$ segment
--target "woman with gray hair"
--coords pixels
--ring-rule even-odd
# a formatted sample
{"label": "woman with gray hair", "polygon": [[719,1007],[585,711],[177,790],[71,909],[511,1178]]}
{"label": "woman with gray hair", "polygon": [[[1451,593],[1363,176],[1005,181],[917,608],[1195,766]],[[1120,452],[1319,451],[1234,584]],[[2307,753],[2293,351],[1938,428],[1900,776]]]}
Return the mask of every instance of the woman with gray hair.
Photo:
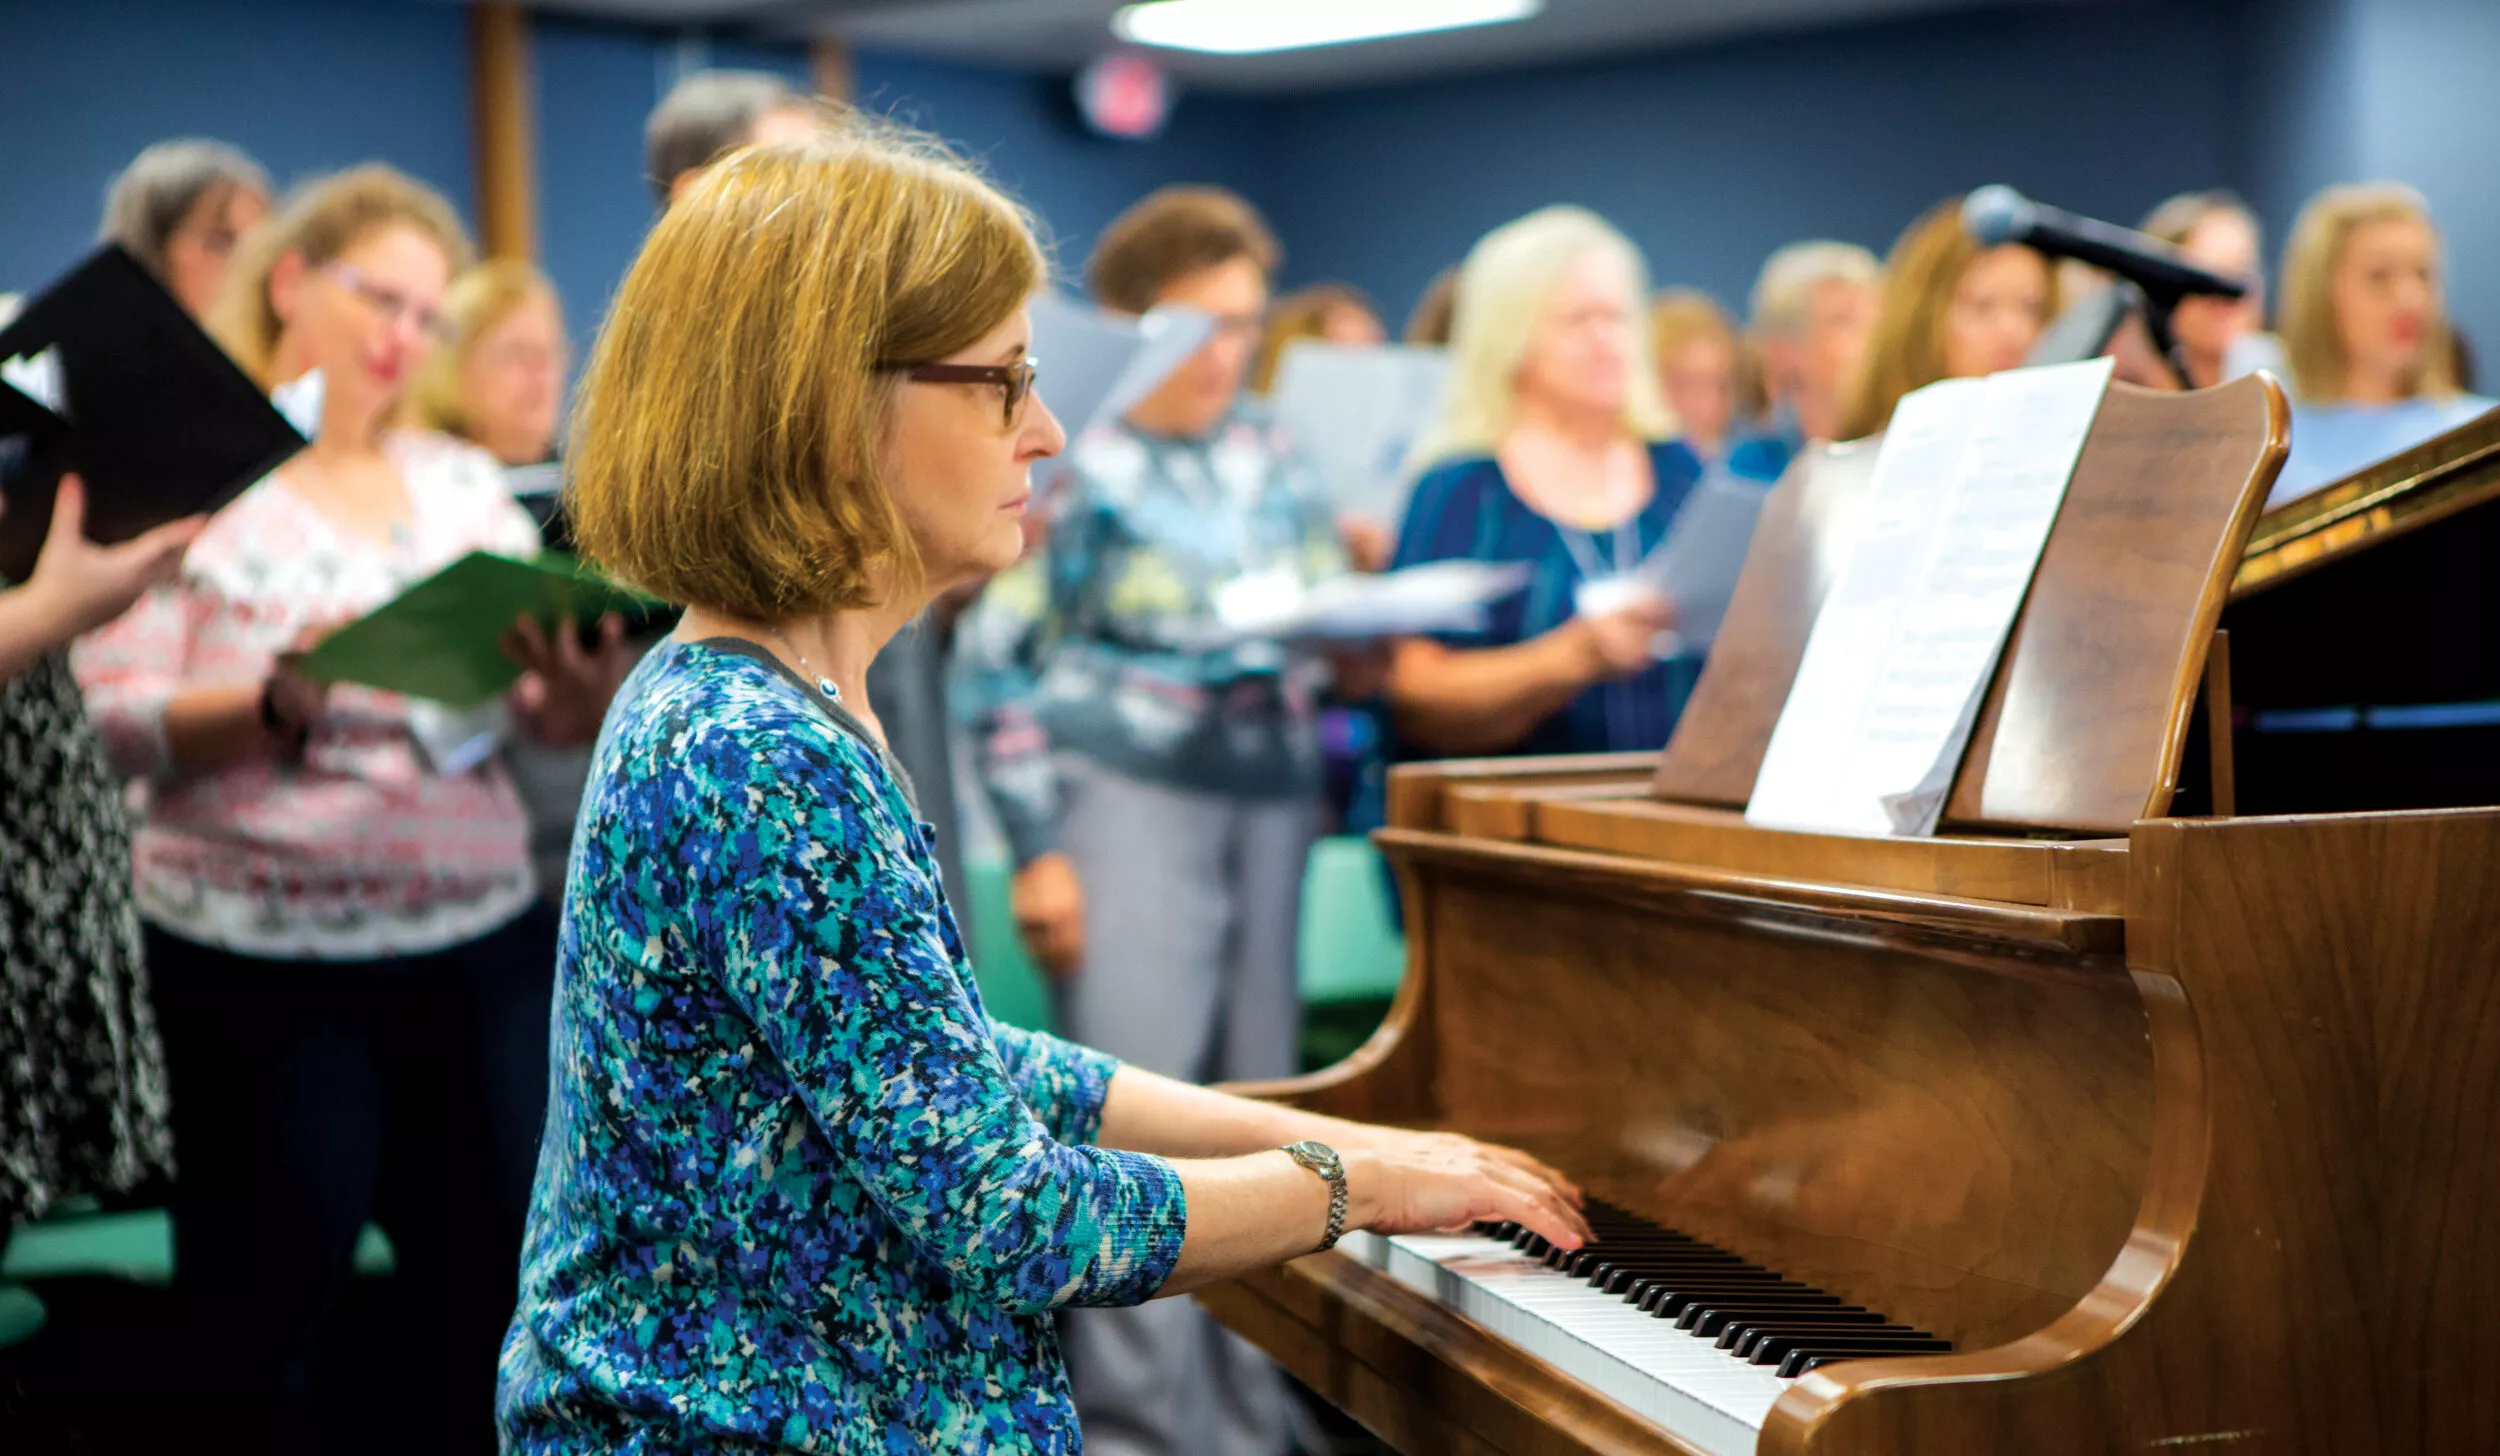
{"label": "woman with gray hair", "polygon": [[186,138],[160,142],[147,147],[117,176],[108,190],[99,241],[120,244],[165,285],[184,309],[196,317],[204,315],[219,294],[236,240],[269,212],[273,190],[266,170],[238,148],[213,140]]}

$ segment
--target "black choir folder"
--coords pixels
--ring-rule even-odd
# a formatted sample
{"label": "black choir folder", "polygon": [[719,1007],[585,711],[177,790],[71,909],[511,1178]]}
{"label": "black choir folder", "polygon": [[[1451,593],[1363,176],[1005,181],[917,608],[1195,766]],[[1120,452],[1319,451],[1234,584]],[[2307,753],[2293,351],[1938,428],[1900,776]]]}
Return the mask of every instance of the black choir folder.
{"label": "black choir folder", "polygon": [[31,572],[50,523],[55,488],[64,471],[81,474],[87,489],[85,531],[98,543],[120,543],[168,521],[218,510],[307,444],[256,385],[139,264],[117,245],[106,245],[36,297],[0,333],[0,577],[23,582]]}

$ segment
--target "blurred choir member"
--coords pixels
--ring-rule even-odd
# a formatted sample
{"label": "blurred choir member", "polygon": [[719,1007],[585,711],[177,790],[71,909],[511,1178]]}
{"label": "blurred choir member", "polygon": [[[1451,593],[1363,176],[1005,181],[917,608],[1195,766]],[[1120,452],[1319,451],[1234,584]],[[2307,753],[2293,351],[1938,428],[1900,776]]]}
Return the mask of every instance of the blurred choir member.
{"label": "blurred choir member", "polygon": [[698,178],[704,169],[731,150],[752,143],[794,139],[814,133],[822,123],[822,107],[773,74],[753,71],[711,70],[694,72],[680,79],[647,118],[644,141],[647,177],[663,210]]}
{"label": "blurred choir member", "polygon": [[1386,342],[1385,328],[1368,298],[1348,285],[1322,282],[1277,299],[1270,309],[1265,333],[1253,366],[1251,391],[1263,397],[1271,392],[1287,348],[1304,338],[1352,346],[1373,346]]}
{"label": "blurred choir member", "polygon": [[[172,523],[122,545],[100,547],[83,536],[84,485],[72,475],[61,482],[46,543],[27,582],[0,582],[0,1150],[0,1244],[16,1221],[38,1217],[66,1196],[127,1192],[171,1171],[171,1139],[162,1052],[144,970],[142,928],[132,897],[130,833],[119,790],[71,669],[68,649],[76,639],[122,615],[146,590],[171,578],[203,522]],[[194,316],[204,313],[221,285],[235,239],[267,210],[270,186],[264,170],[237,149],[207,140],[172,140],[145,148],[108,188],[99,240],[124,246]],[[0,324],[16,312],[14,298],[0,300]]]}
{"label": "blurred choir member", "polygon": [[[481,261],[455,278],[443,309],[450,336],[417,373],[412,391],[421,425],[478,446],[505,467],[513,485],[533,474],[550,476],[546,488],[519,493],[553,548],[569,549],[569,527],[557,507],[551,471],[519,470],[551,460],[570,351],[552,283],[533,265],[516,258]],[[559,893],[589,758],[589,744],[554,746],[521,741],[506,746],[504,763],[527,810],[533,871],[551,904]]]}
{"label": "blurred choir member", "polygon": [[1677,288],[1661,292],[1651,312],[1652,348],[1665,401],[1681,429],[1684,442],[1705,464],[1720,458],[1728,447],[1738,414],[1740,349],[1736,326],[1716,301],[1698,290]]}
{"label": "blurred choir member", "polygon": [[64,650],[78,637],[119,616],[148,588],[171,577],[203,523],[195,518],[158,528],[122,545],[98,546],[83,536],[84,486],[72,475],[61,481],[45,545],[26,583],[0,583],[0,1150],[0,1247],[19,1220],[38,1218],[64,1197],[126,1192],[171,1170],[171,1149],[162,1054],[143,969],[141,925],[132,898],[129,832],[117,783],[84,708]]}
{"label": "blurred choir member", "polygon": [[[1103,307],[1132,315],[1176,303],[1215,315],[1213,337],[1128,416],[1075,442],[1068,480],[1055,492],[1044,550],[997,579],[962,623],[955,693],[1014,860],[1013,914],[1033,958],[1055,978],[1061,1031],[1167,1076],[1198,1082],[1274,1078],[1296,1070],[1300,1009],[1295,975],[1305,857],[1319,825],[1320,753],[1315,726],[1330,662],[1262,640],[1207,646],[1220,598],[1289,595],[1347,568],[1319,480],[1244,389],[1281,250],[1251,205],[1220,189],[1174,186],[1147,197],[1110,224],[1087,266],[1090,288]],[[1285,1391],[1272,1366],[1194,1307],[1175,1300],[1137,1310],[1074,1312],[1064,1322],[1072,1380],[1093,1452],[1276,1454],[1287,1444]]]}
{"label": "blurred choir member", "polygon": [[1839,440],[1850,387],[1858,374],[1879,306],[1881,269],[1871,252],[1854,244],[1823,239],[1785,244],[1765,262],[1751,293],[1749,332],[1761,365],[1768,405],[1758,439],[1778,449],[1780,467],[1809,441]]}
{"label": "blurred choir member", "polygon": [[163,283],[181,305],[196,318],[205,316],[218,297],[236,242],[268,213],[273,192],[266,172],[248,156],[228,144],[202,139],[179,139],[157,143],[143,150],[109,186],[99,241],[120,244]]}
{"label": "blurred choir member", "polygon": [[551,458],[570,353],[553,284],[535,266],[515,258],[483,261],[460,274],[446,295],[443,311],[450,337],[415,377],[415,400],[421,424],[478,446],[506,467],[538,464]]}
{"label": "blurred choir member", "polygon": [[2004,244],[1982,249],[1962,226],[1959,195],[1932,206],[1903,233],[1886,261],[1877,320],[1840,429],[1842,439],[1880,433],[1902,395],[1944,378],[1976,377],[2022,365],[2058,308],[2057,286],[2047,258],[2025,245]]}
{"label": "blurred choir member", "polygon": [[[1445,415],[1416,454],[1428,468],[1411,495],[1394,566],[1458,559],[1529,563],[1534,572],[1525,590],[1494,606],[1489,631],[1459,640],[1409,639],[1396,645],[1389,684],[1389,759],[1653,749],[1664,744],[1699,669],[1698,657],[1657,655],[1658,635],[1672,625],[1672,603],[1623,579],[1659,543],[1702,469],[1662,401],[1647,337],[1646,266],[1631,242],[1591,212],[1554,206],[1495,229],[1468,255],[1458,286],[1452,381]],[[1378,783],[1372,784],[1362,823],[1379,822]]]}
{"label": "blurred choir member", "polygon": [[[554,1019],[553,1096],[497,1409],[511,1454],[1103,1452],[1130,1443],[1079,1428],[1050,1320],[1054,1309],[1171,1297],[1327,1246],[1341,1226],[1392,1233],[1515,1217],[1571,1248],[1588,1237],[1574,1191],[1532,1159],[1450,1136],[1362,1126],[1176,1083],[1089,1049],[987,1019],[904,776],[886,755],[865,681],[869,660],[938,591],[1017,560],[1033,465],[1066,443],[1035,391],[1028,301],[1048,280],[1046,259],[1018,207],[923,142],[844,128],[834,136],[743,151],[690,189],[659,223],[620,291],[588,370],[571,456],[580,534],[595,561],[686,608],[679,630],[639,667],[610,721],[573,868]],[[1165,1394],[1211,1426],[1222,1395],[1199,1388]]]}
{"label": "blurred choir member", "polygon": [[[372,1216],[393,1236],[406,1343],[390,1356],[422,1398],[391,1417],[428,1451],[488,1450],[492,1357],[514,1293],[513,1271],[544,1102],[552,927],[539,918],[521,807],[497,758],[446,713],[387,693],[308,681],[287,655],[474,548],[532,554],[538,533],[485,452],[409,425],[408,383],[444,332],[443,297],[470,248],[448,203],[396,172],[368,165],[308,187],[247,239],[211,321],[231,355],[266,386],[318,368],[325,383],[313,444],[210,521],[177,578],[79,648],[76,665],[119,768],[145,779],[145,814],[136,838],[137,895],[169,1062],[181,1172],[174,1201],[176,1282],[193,1341],[180,1363],[225,1424],[259,1451],[312,1447],[316,1370],[361,1226]],[[579,741],[594,731],[621,665],[612,621],[605,651],[588,655],[569,632],[512,644],[530,670],[506,701],[521,729],[546,741]]]}
{"label": "blurred choir member", "polygon": [[2262,331],[2264,318],[2261,236],[2258,220],[2236,196],[2224,190],[2177,195],[2160,203],[2144,220],[2139,230],[2177,248],[2190,261],[2213,272],[2256,280],[2260,285],[2238,300],[2199,296],[2182,299],[2172,314],[2172,329],[2187,368],[2189,388],[2211,387],[2241,373],[2234,352]]}
{"label": "blurred choir member", "polygon": [[1407,344],[1445,348],[1451,341],[1458,284],[1459,268],[1452,267],[1435,276],[1419,299],[1407,322],[1402,337]]}
{"label": "blurred choir member", "polygon": [[2311,199],[2295,221],[2283,264],[2280,328],[2294,392],[2292,450],[2272,495],[2275,502],[2292,499],[2449,429],[2494,406],[2494,401],[2460,391],[2445,299],[2440,239],[2421,194],[2401,184],[2381,182],[2330,187]]}

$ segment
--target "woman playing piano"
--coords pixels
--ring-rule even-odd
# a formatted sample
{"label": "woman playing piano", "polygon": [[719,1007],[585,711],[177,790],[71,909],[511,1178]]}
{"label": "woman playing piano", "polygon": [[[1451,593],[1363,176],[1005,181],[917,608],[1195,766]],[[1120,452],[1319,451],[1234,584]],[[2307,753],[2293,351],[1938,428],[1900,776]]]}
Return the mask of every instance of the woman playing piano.
{"label": "woman playing piano", "polygon": [[688,608],[678,632],[643,661],[607,721],[576,838],[553,1014],[553,1082],[517,1313],[505,1345],[498,1411],[510,1451],[1077,1449],[1051,1310],[1169,1296],[1313,1250],[1342,1228],[1427,1229],[1493,1216],[1584,1238],[1574,1190],[1533,1159],[1462,1139],[1361,1127],[1189,1087],[987,1019],[907,781],[888,755],[864,683],[870,659],[938,591],[1017,557],[1030,467],[1065,443],[1035,388],[1025,304],[1047,275],[1025,215],[968,171],[915,140],[853,124],[818,138],[748,149],[711,168],[660,221],[619,292],[588,371],[569,453],[578,541],[615,573]]}

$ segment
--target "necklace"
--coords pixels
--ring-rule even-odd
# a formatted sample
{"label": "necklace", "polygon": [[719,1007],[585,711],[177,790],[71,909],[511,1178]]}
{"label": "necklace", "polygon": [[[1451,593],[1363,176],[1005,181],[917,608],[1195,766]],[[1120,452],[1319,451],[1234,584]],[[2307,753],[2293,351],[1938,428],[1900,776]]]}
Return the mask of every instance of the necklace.
{"label": "necklace", "polygon": [[843,702],[841,692],[831,679],[819,673],[786,635],[776,627],[767,626],[766,630],[790,655],[805,674],[815,679],[818,688],[827,698],[838,705]]}

